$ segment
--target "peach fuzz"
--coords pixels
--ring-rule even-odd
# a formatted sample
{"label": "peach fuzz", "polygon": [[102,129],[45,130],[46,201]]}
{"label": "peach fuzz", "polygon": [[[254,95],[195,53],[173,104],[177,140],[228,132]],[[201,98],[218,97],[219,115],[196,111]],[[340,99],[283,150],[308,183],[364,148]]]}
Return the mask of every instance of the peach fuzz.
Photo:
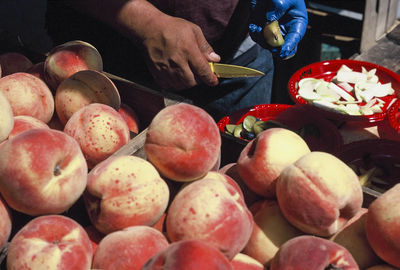
{"label": "peach fuzz", "polygon": [[277,202],[273,200],[262,200],[251,206],[250,209],[253,213],[254,223],[253,231],[249,240],[243,250],[242,253],[246,254],[255,259],[263,265],[267,266],[278,250],[280,246],[290,239],[305,233],[303,233],[288,222],[282,214]]}
{"label": "peach fuzz", "polygon": [[372,248],[379,257],[387,263],[400,269],[400,188],[400,184],[396,184],[377,198],[369,205],[365,228],[368,241]]}
{"label": "peach fuzz", "polygon": [[244,198],[247,206],[249,206],[258,201],[262,199],[263,199],[263,197],[253,191],[248,187],[240,176],[237,167],[238,169],[237,163],[230,163],[223,166],[223,167],[218,170],[218,172],[223,173],[234,179],[237,184],[238,184],[244,195]]}
{"label": "peach fuzz", "polygon": [[0,253],[2,249],[6,244],[11,234],[12,226],[12,215],[10,210],[8,206],[1,196],[0,197]]}
{"label": "peach fuzz", "polygon": [[296,133],[290,130],[282,128],[271,128],[262,132],[253,140],[244,147],[237,161],[238,170],[239,174],[247,186],[254,192],[262,196],[270,198],[275,197],[275,182],[284,168],[297,160],[304,155],[311,152],[305,141]]}
{"label": "peach fuzz", "polygon": [[276,189],[277,199],[281,210],[286,219],[293,225],[303,231],[309,234],[314,234],[318,236],[328,237],[332,235],[342,228],[348,220],[354,216],[361,208],[363,200],[363,192],[358,177],[352,169],[338,158],[331,154],[323,152],[311,152],[285,168],[278,179],[276,185]]}
{"label": "peach fuzz", "polygon": [[92,268],[98,269],[119,270],[140,270],[145,263],[154,255],[158,252],[165,249],[170,245],[167,239],[162,233],[155,229],[147,226],[132,226],[122,230],[113,232],[105,236],[98,245],[93,258]]}
{"label": "peach fuzz", "polygon": [[85,202],[86,208],[92,223],[99,231],[105,234],[131,226],[138,225],[143,225],[152,226],[159,220],[167,208],[169,200],[169,191],[168,186],[151,163],[141,158],[134,156],[125,155],[123,156],[113,156],[100,163],[93,168],[88,175],[87,187],[83,197]]}
{"label": "peach fuzz", "polygon": [[0,91],[0,116],[1,114],[0,121],[0,143],[6,140],[8,137],[13,128],[14,124],[14,117],[12,109],[10,104],[7,98]]}
{"label": "peach fuzz", "polygon": [[33,129],[19,134],[6,142],[0,150],[0,192],[7,203],[11,208],[28,215],[59,214],[69,209],[78,199],[82,195],[87,183],[87,166],[83,155],[78,144],[73,138],[62,132],[50,129]]}
{"label": "peach fuzz", "polygon": [[56,90],[61,82],[75,73],[82,70],[92,70],[103,71],[103,63],[101,55],[94,46],[86,42],[78,40],[74,40],[59,45],[55,47],[50,51],[45,60],[44,66],[45,80],[49,87]]}
{"label": "peach fuzz", "polygon": [[242,253],[238,253],[231,261],[231,264],[234,270],[263,270],[265,269],[263,265],[259,262],[253,258],[247,255]]}
{"label": "peach fuzz", "polygon": [[333,235],[330,239],[344,247],[350,252],[360,268],[361,269],[365,269],[371,266],[381,263],[380,259],[374,252],[368,242],[366,235],[365,229],[365,225],[366,217],[368,213],[368,209],[362,208],[354,217],[350,219],[342,229]]}
{"label": "peach fuzz", "polygon": [[122,102],[118,111],[119,113],[124,119],[127,123],[130,131],[134,133],[138,134],[140,129],[140,121],[138,117],[136,112],[133,109],[133,108],[128,105]]}
{"label": "peach fuzz", "polygon": [[147,132],[144,147],[145,152],[149,161],[159,170],[160,174],[172,180],[186,182],[198,179],[202,177],[215,166],[219,158],[221,143],[220,133],[215,121],[206,111],[199,107],[190,104],[182,103],[166,106],[154,117],[149,126]]}
{"label": "peach fuzz", "polygon": [[21,72],[25,72],[25,71],[33,66],[33,64],[29,58],[22,54],[17,52],[8,52],[0,55],[0,63],[2,72],[2,76],[6,76],[14,73]]}
{"label": "peach fuzz", "polygon": [[46,123],[49,122],[54,112],[54,98],[49,88],[43,81],[31,74],[22,72],[19,72],[0,78],[0,90],[6,97],[9,101],[13,111],[14,116],[23,115],[28,115],[36,118]]}
{"label": "peach fuzz", "polygon": [[15,116],[14,119],[14,125],[12,130],[10,133],[8,138],[10,139],[19,134],[25,131],[37,128],[41,128],[48,129],[50,128],[47,124],[40,120],[31,116],[23,115],[19,115],[21,116]]}
{"label": "peach fuzz", "polygon": [[230,262],[222,252],[206,242],[198,240],[185,240],[172,243],[166,248],[153,255],[145,264],[141,270],[155,270],[159,269],[168,270],[205,270],[203,269],[212,270],[234,270]]}
{"label": "peach fuzz", "polygon": [[126,123],[116,110],[107,105],[98,103],[92,103],[80,109],[71,116],[64,128],[64,132],[76,139],[79,144],[86,159],[89,168],[93,168],[97,164],[104,160],[110,156],[129,141],[129,129]]}
{"label": "peach fuzz", "polygon": [[91,244],[88,236],[83,227],[71,218],[60,215],[44,215],[33,219],[21,228],[12,239],[9,246],[7,258],[7,270],[20,269],[64,269],[62,270],[72,269],[77,270],[82,269],[90,269],[93,253]]}
{"label": "peach fuzz", "polygon": [[118,90],[113,82],[104,74],[93,70],[83,70],[75,73],[61,82],[56,91],[55,98],[55,106],[56,112],[61,123],[65,125],[66,123],[73,114],[81,108],[92,103],[98,103],[105,104],[117,110],[119,109],[121,101]]}
{"label": "peach fuzz", "polygon": [[171,203],[168,210],[166,220],[166,231],[169,238],[172,242],[195,239],[204,241],[219,249],[230,259],[231,259],[243,249],[250,237],[253,226],[253,219],[250,212],[247,208],[241,195],[232,185],[216,179],[208,178],[204,178],[187,185],[181,189],[174,198]]}
{"label": "peach fuzz", "polygon": [[293,269],[300,270],[323,269],[329,269],[358,270],[359,268],[353,257],[348,250],[338,244],[324,238],[308,235],[303,235],[290,239],[281,246],[271,262],[270,270],[276,270]]}

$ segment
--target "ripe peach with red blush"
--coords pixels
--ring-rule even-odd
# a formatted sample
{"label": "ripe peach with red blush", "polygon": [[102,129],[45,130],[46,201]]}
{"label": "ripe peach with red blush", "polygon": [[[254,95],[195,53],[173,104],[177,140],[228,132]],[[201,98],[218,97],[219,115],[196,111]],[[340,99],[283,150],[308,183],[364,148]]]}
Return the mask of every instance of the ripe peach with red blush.
{"label": "ripe peach with red blush", "polygon": [[77,270],[82,269],[90,269],[93,253],[91,244],[88,236],[83,227],[71,218],[61,215],[45,215],[34,218],[21,228],[14,236],[11,240],[8,250],[7,259],[7,269],[24,269],[28,266],[29,269],[71,269]]}
{"label": "ripe peach with red blush", "polygon": [[219,130],[213,118],[203,109],[193,105],[184,103],[180,103],[165,107],[154,117],[149,126],[146,135],[144,149],[148,159],[159,171],[161,175],[172,180],[186,182],[198,179],[202,177],[213,168],[218,161],[221,144],[221,139]]}
{"label": "ripe peach with red blush", "polygon": [[250,212],[247,208],[241,195],[234,186],[223,181],[210,178],[204,178],[189,184],[180,190],[174,198],[168,209],[166,221],[166,229],[169,239],[173,242],[184,240],[193,240],[195,239],[204,241],[219,249],[230,259],[232,258],[243,249],[250,237],[253,226],[253,219]]}
{"label": "ripe peach with red blush", "polygon": [[36,118],[46,123],[49,122],[54,112],[54,98],[48,86],[40,79],[28,73],[23,72],[19,72],[5,76],[0,79],[0,91],[3,93],[10,103],[14,116],[23,115],[28,115]]}
{"label": "ripe peach with red blush", "polygon": [[88,175],[88,181],[86,191],[84,194],[85,205],[92,223],[99,231],[105,234],[128,227],[136,225],[143,225],[152,226],[161,218],[167,207],[169,200],[169,191],[168,186],[151,163],[144,159],[134,156],[125,155],[121,156],[113,156],[98,164],[92,169]]}
{"label": "ripe peach with red blush", "polygon": [[281,172],[286,166],[291,164],[304,155],[309,153],[310,150],[305,141],[296,133],[290,130],[282,128],[271,128],[262,132],[253,140],[244,147],[237,161],[238,170],[239,174],[247,186],[254,192],[262,196],[272,198],[275,196],[275,183]]}
{"label": "ripe peach with red blush", "polygon": [[14,125],[12,130],[9,135],[9,139],[13,138],[16,135],[25,131],[37,128],[41,128],[48,129],[50,128],[46,123],[38,119],[31,116],[23,115],[19,115],[21,116],[15,116],[14,119]]}
{"label": "ripe peach with red blush", "polygon": [[366,234],[369,244],[378,256],[387,263],[400,269],[400,225],[400,184],[396,184],[373,201],[369,206],[365,226]]}
{"label": "ripe peach with red blush", "polygon": [[194,270],[201,270],[205,269],[212,270],[234,270],[230,262],[222,252],[208,243],[200,240],[184,240],[172,243],[166,248],[153,255],[145,264],[141,270],[154,270],[158,269],[173,270],[185,270],[189,269]]}
{"label": "ripe peach with red blush", "polygon": [[134,133],[138,134],[140,129],[140,121],[138,117],[136,112],[133,109],[133,108],[126,104],[122,102],[118,111],[127,123],[130,131]]}
{"label": "ripe peach with red blush", "polygon": [[97,164],[109,157],[129,141],[129,129],[126,123],[114,108],[104,104],[97,103],[93,103],[81,108],[75,112],[65,125],[64,130],[65,133],[73,137],[79,144],[86,159],[89,168],[93,168]]}
{"label": "ripe peach with red blush", "polygon": [[353,217],[361,208],[363,200],[363,192],[358,177],[350,167],[332,154],[314,151],[300,158],[292,164],[284,168],[276,183],[276,193],[278,202],[281,210],[286,219],[293,225],[306,233],[326,237],[331,236],[343,227],[347,221]]}
{"label": "ripe peach with red blush", "polygon": [[84,157],[78,144],[72,137],[60,131],[49,129],[32,129],[21,133],[7,141],[0,149],[0,192],[7,203],[12,208],[27,215],[59,214],[69,209],[78,199],[82,195],[87,183],[87,166]]}
{"label": "ripe peach with red blush", "polygon": [[6,244],[11,234],[12,226],[12,216],[9,208],[5,201],[3,200],[1,196],[0,197],[0,252],[2,249]]}
{"label": "ripe peach with red blush", "polygon": [[75,40],[64,43],[53,48],[46,57],[44,65],[45,80],[52,89],[56,90],[61,82],[75,73],[82,70],[92,70],[103,71],[103,63],[102,58],[98,50],[92,45],[86,42],[78,40]]}
{"label": "ripe peach with red blush", "polygon": [[149,259],[158,252],[167,248],[170,245],[167,239],[160,231],[148,226],[132,226],[121,230],[113,232],[105,236],[98,245],[93,258],[92,268],[98,269],[121,270],[140,270],[145,263]]}
{"label": "ripe peach with red blush", "polygon": [[8,100],[5,95],[3,95],[0,91],[0,116],[1,114],[0,123],[0,143],[7,139],[14,126],[14,117],[12,109],[10,104]]}

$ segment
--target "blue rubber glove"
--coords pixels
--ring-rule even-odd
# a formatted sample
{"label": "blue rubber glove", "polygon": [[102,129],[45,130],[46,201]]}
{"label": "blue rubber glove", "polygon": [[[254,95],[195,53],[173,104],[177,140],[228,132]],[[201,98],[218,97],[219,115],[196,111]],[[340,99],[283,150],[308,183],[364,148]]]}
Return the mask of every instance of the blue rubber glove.
{"label": "blue rubber glove", "polygon": [[[306,7],[304,0],[251,0],[251,6],[252,10],[250,20],[249,28],[252,39],[263,47],[271,50],[274,54],[278,54],[283,59],[287,59],[295,55],[298,44],[305,34],[308,22],[308,17]],[[275,20],[279,21],[280,30],[285,41],[281,47],[275,48],[267,44],[263,35],[263,29],[265,25]]]}

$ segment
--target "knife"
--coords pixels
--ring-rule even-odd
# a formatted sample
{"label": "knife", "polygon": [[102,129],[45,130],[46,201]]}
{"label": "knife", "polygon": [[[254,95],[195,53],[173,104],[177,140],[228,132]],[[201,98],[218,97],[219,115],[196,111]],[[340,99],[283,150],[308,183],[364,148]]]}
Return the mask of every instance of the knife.
{"label": "knife", "polygon": [[247,77],[251,77],[262,76],[265,74],[262,72],[254,69],[236,65],[226,64],[217,63],[209,62],[210,67],[213,72],[220,78],[226,78]]}

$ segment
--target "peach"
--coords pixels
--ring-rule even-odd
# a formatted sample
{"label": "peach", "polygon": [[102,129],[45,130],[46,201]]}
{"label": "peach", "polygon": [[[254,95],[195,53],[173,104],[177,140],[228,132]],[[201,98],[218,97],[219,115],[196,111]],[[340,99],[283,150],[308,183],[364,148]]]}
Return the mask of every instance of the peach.
{"label": "peach", "polygon": [[9,246],[7,258],[7,269],[72,269],[76,270],[81,269],[90,269],[93,253],[91,244],[88,236],[83,227],[71,218],[60,215],[44,215],[33,219],[21,228],[12,239]]}
{"label": "peach", "polygon": [[85,230],[88,235],[89,238],[92,246],[93,254],[96,252],[97,247],[100,242],[105,236],[104,234],[100,232],[92,225],[88,225],[84,227]]}
{"label": "peach", "polygon": [[32,66],[26,70],[25,71],[25,72],[33,75],[37,77],[45,82],[44,69],[44,61],[37,63]]}
{"label": "peach", "polygon": [[133,108],[126,104],[122,102],[118,111],[127,123],[130,131],[134,133],[138,134],[140,129],[140,121],[138,117],[136,112],[133,109]]}
{"label": "peach", "polygon": [[338,158],[331,154],[323,152],[311,152],[285,168],[278,179],[276,185],[276,189],[277,199],[281,210],[286,219],[294,226],[307,233],[327,237],[332,235],[342,228],[346,222],[356,214],[361,208],[363,200],[363,192],[358,177],[352,169]]}
{"label": "peach", "polygon": [[213,118],[203,109],[193,105],[184,103],[180,103],[165,107],[154,117],[149,126],[147,132],[144,147],[145,152],[149,161],[159,170],[160,174],[172,180],[186,182],[201,178],[214,167],[218,160],[221,146],[221,139],[219,130]]}
{"label": "peach", "polygon": [[169,243],[164,235],[157,230],[148,226],[132,226],[121,230],[113,232],[105,236],[100,242],[97,247],[93,260],[92,268],[114,270],[112,269],[121,270],[127,269],[132,270],[140,270],[147,260],[160,251],[166,249],[169,245]]}
{"label": "peach", "polygon": [[86,159],[89,168],[93,168],[97,164],[109,157],[121,147],[128,143],[129,139],[129,129],[126,123],[116,110],[107,105],[98,103],[92,103],[80,109],[71,116],[64,128],[64,132],[76,139],[79,144]]}
{"label": "peach", "polygon": [[56,90],[58,86],[61,82],[75,73],[82,70],[92,70],[103,71],[103,63],[101,55],[94,46],[84,41],[75,40],[64,43],[53,48],[46,57],[44,65],[45,80],[52,89]]}
{"label": "peach", "polygon": [[259,262],[253,258],[247,255],[242,253],[238,253],[231,261],[231,264],[234,270],[264,270],[264,266]]}
{"label": "peach", "polygon": [[8,52],[0,55],[0,63],[2,71],[2,76],[6,76],[14,73],[21,72],[25,72],[25,71],[33,66],[33,64],[30,59],[29,59],[24,55],[20,53],[16,52]]}
{"label": "peach", "polygon": [[359,268],[353,257],[348,250],[338,244],[324,238],[308,235],[303,235],[290,239],[281,246],[271,262],[270,270],[291,269],[301,270],[320,269],[329,269],[358,270]]}
{"label": "peach", "polygon": [[307,233],[327,237],[332,235],[342,228],[348,220],[354,216],[361,208],[363,200],[363,194],[358,177],[352,169],[342,161],[333,155],[325,152],[311,152],[285,168],[278,179],[276,185],[276,190],[279,206],[283,214],[290,223],[301,230]]}
{"label": "peach", "polygon": [[49,122],[54,112],[54,98],[49,88],[43,81],[31,74],[22,72],[19,72],[0,78],[0,90],[6,97],[9,100],[14,116],[23,115],[28,115],[36,118],[46,123]]}
{"label": "peach", "polygon": [[290,239],[303,234],[303,233],[288,222],[282,214],[277,202],[273,200],[263,200],[255,203],[259,205],[255,208],[254,204],[250,209],[253,214],[255,224],[250,238],[242,252],[243,253],[255,259],[263,265],[267,266],[278,250],[280,246]]}
{"label": "peach", "polygon": [[291,164],[304,155],[311,152],[305,141],[296,133],[290,130],[282,128],[271,128],[262,132],[253,140],[246,145],[241,152],[237,162],[238,170],[239,174],[247,186],[254,192],[262,196],[270,198],[275,197],[275,183],[281,172],[286,166]]}
{"label": "peach", "polygon": [[171,244],[166,248],[153,255],[145,264],[141,270],[154,270],[158,269],[169,270],[201,270],[205,269],[210,270],[226,270],[233,269],[229,261],[222,252],[208,243],[200,240],[183,240]]}
{"label": "peach", "polygon": [[64,130],[64,126],[59,119],[56,113],[54,113],[52,118],[51,119],[47,124],[51,129],[54,129],[62,131]]}
{"label": "peach", "polygon": [[397,184],[385,192],[371,203],[368,208],[368,213],[366,219],[365,229],[367,238],[370,245],[377,255],[387,263],[398,268],[400,268],[400,224],[400,184]]}
{"label": "peach", "polygon": [[2,142],[7,139],[14,126],[14,118],[12,109],[10,104],[8,100],[5,96],[5,95],[0,92],[0,116],[1,114],[0,123],[0,142]]}
{"label": "peach", "polygon": [[360,268],[361,269],[365,269],[369,267],[380,263],[379,257],[375,254],[368,242],[365,231],[365,225],[366,217],[368,213],[368,209],[362,208],[354,217],[349,220],[343,228],[333,235],[330,239],[344,247],[350,252]]}
{"label": "peach", "polygon": [[8,206],[1,196],[0,197],[0,254],[2,249],[6,244],[11,234],[12,226],[12,215],[10,210]]}
{"label": "peach", "polygon": [[31,116],[24,115],[14,116],[14,125],[12,130],[10,133],[8,138],[10,139],[17,135],[18,134],[31,129],[40,128],[48,129],[50,128],[47,124],[40,120]]}
{"label": "peach", "polygon": [[237,182],[244,195],[244,198],[247,206],[251,205],[257,201],[258,201],[264,198],[263,197],[253,191],[248,187],[240,176],[238,171],[238,167],[236,161],[235,163],[231,163],[227,164],[218,170],[220,172],[225,174],[229,176]]}
{"label": "peach", "polygon": [[243,249],[250,237],[253,226],[253,219],[250,212],[247,208],[241,195],[234,186],[223,181],[210,178],[203,178],[188,185],[181,189],[174,198],[171,203],[168,210],[166,220],[166,231],[169,238],[172,242],[184,240],[202,240],[221,250],[230,260]]}
{"label": "peach", "polygon": [[56,112],[61,123],[65,125],[66,123],[73,114],[75,112],[81,108],[92,103],[102,103],[110,106],[117,110],[119,109],[121,101],[119,93],[113,82],[104,74],[94,70],[83,70],[75,73],[61,82],[56,91],[55,98],[55,106]]}
{"label": "peach", "polygon": [[367,270],[397,270],[399,269],[392,266],[385,264],[380,264],[378,265],[372,266],[368,268],[364,269]]}
{"label": "peach", "polygon": [[75,203],[82,194],[87,184],[87,166],[83,155],[77,142],[71,137],[60,131],[49,129],[33,129],[21,133],[6,142],[4,146],[0,149],[0,192],[7,203],[10,207],[18,211],[32,216],[46,214],[58,214],[67,210]]}
{"label": "peach", "polygon": [[159,220],[167,208],[169,200],[169,190],[167,184],[161,177],[153,165],[144,159],[134,156],[125,155],[121,156],[113,156],[96,165],[88,175],[88,181],[86,191],[84,194],[84,200],[92,224],[101,232],[105,234],[131,226],[138,225],[145,225],[152,226]]}

